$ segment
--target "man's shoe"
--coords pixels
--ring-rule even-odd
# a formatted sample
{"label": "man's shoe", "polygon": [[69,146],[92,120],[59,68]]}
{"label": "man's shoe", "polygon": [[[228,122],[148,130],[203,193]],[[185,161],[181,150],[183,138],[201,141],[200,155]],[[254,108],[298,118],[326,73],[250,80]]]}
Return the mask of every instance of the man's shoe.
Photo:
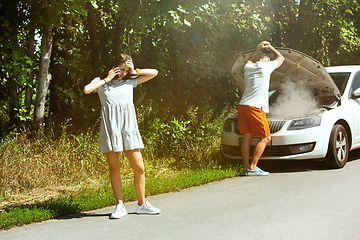
{"label": "man's shoe", "polygon": [[246,176],[265,176],[269,175],[269,172],[264,171],[262,170],[258,167],[255,167],[257,168],[253,171],[249,170],[246,170]]}
{"label": "man's shoe", "polygon": [[248,174],[248,170],[244,169],[243,170],[241,174],[241,176],[247,176]]}
{"label": "man's shoe", "polygon": [[161,210],[154,207],[147,201],[146,202],[146,203],[141,206],[137,205],[136,213],[139,214],[158,214],[162,211]]}
{"label": "man's shoe", "polygon": [[123,216],[127,215],[127,210],[126,212],[125,206],[118,204],[115,209],[115,211],[111,214],[111,218],[116,219],[118,219],[122,217]]}

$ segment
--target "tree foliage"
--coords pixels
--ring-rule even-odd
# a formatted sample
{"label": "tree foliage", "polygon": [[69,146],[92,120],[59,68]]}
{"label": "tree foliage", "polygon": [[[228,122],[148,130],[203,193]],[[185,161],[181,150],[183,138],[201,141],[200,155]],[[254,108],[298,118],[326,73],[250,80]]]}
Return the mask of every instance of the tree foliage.
{"label": "tree foliage", "polygon": [[[45,104],[45,115],[47,120],[59,123],[71,118],[75,128],[92,126],[99,117],[99,101],[95,93],[85,97],[81,88],[97,76],[104,77],[111,66],[114,55],[124,51],[132,56],[137,68],[151,67],[159,70],[159,76],[135,90],[136,105],[145,122],[150,123],[158,119],[167,123],[181,118],[190,119],[189,109],[196,109],[199,118],[211,112],[215,118],[227,106],[235,106],[239,99],[237,87],[229,74],[230,66],[238,53],[253,48],[262,40],[268,40],[277,46],[294,48],[316,58],[325,65],[351,64],[360,63],[358,56],[359,48],[359,2],[355,0],[296,0],[292,1],[278,0],[241,0],[237,1],[223,0],[101,0],[46,0],[14,0],[10,2],[2,0],[0,4],[0,50],[1,54],[0,89],[0,118],[2,131],[12,125],[21,126],[34,119],[34,102],[37,94],[40,52],[40,41],[45,26],[51,26],[53,31],[53,44],[49,72],[52,76]],[[25,100],[29,95],[33,102],[28,105]]]}
{"label": "tree foliage", "polygon": [[274,13],[273,28],[272,35],[273,41],[277,44],[293,48],[303,52],[318,60],[327,66],[331,65],[350,64],[360,63],[357,56],[359,48],[359,38],[357,25],[359,28],[359,2],[355,0],[347,0],[343,1],[337,0],[321,0],[317,1],[311,0],[292,1],[292,2],[281,0],[273,0],[271,6]]}

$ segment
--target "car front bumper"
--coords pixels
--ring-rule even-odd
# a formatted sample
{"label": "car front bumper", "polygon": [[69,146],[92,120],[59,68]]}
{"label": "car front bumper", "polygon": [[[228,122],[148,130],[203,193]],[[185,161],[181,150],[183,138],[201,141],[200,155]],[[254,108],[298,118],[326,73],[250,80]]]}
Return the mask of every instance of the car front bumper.
{"label": "car front bumper", "polygon": [[[321,126],[300,130],[287,130],[285,125],[281,130],[271,135],[272,139],[268,146],[266,147],[261,159],[267,159],[271,160],[276,159],[280,160],[285,159],[301,160],[304,159],[317,159],[324,158],[327,152],[330,133],[331,131],[331,126]],[[242,139],[242,135],[236,134],[233,132],[222,132],[222,150],[224,157],[232,159],[241,159],[241,151],[240,147]],[[260,139],[259,137],[253,137],[251,141],[250,157],[255,146]]]}

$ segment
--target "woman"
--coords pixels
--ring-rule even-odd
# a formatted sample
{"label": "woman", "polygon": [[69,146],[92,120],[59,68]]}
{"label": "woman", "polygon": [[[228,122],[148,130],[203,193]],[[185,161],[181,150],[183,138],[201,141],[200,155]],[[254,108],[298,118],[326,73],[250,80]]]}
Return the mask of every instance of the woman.
{"label": "woman", "polygon": [[[89,84],[84,87],[84,91],[87,95],[92,92],[98,92],[101,103],[101,124],[99,136],[99,141],[100,151],[106,154],[108,164],[110,173],[111,185],[118,204],[110,218],[120,218],[127,214],[122,198],[122,185],[120,173],[120,169],[119,152],[123,150],[134,172],[134,184],[137,196],[138,202],[136,213],[141,214],[160,214],[160,209],[154,208],[149,202],[145,201],[145,180],[144,165],[140,149],[144,148],[142,140],[138,129],[135,110],[133,102],[133,87],[145,82],[155,77],[159,72],[155,69],[135,69],[131,57],[125,54],[122,54],[115,59],[114,67],[110,69],[106,78],[102,79],[98,77],[92,80]],[[128,73],[134,76],[125,80]]]}

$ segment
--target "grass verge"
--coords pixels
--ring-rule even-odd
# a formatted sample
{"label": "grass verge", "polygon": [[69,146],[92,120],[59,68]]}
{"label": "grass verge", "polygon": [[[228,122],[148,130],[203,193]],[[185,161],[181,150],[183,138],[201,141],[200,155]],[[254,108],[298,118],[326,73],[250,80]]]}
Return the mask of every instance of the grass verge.
{"label": "grass verge", "polygon": [[[0,225],[1,229],[8,229],[15,226],[19,226],[27,224],[65,216],[78,213],[84,211],[91,210],[116,204],[109,182],[107,182],[97,188],[90,188],[77,190],[76,192],[66,192],[64,196],[55,198],[42,202],[17,206],[13,206],[6,209],[0,214]],[[147,196],[176,191],[194,186],[200,185],[214,181],[220,180],[237,176],[240,174],[240,168],[229,167],[225,169],[183,170],[171,175],[146,178],[146,194]],[[136,200],[136,194],[131,182],[126,182],[123,186],[123,197],[125,202]]]}

